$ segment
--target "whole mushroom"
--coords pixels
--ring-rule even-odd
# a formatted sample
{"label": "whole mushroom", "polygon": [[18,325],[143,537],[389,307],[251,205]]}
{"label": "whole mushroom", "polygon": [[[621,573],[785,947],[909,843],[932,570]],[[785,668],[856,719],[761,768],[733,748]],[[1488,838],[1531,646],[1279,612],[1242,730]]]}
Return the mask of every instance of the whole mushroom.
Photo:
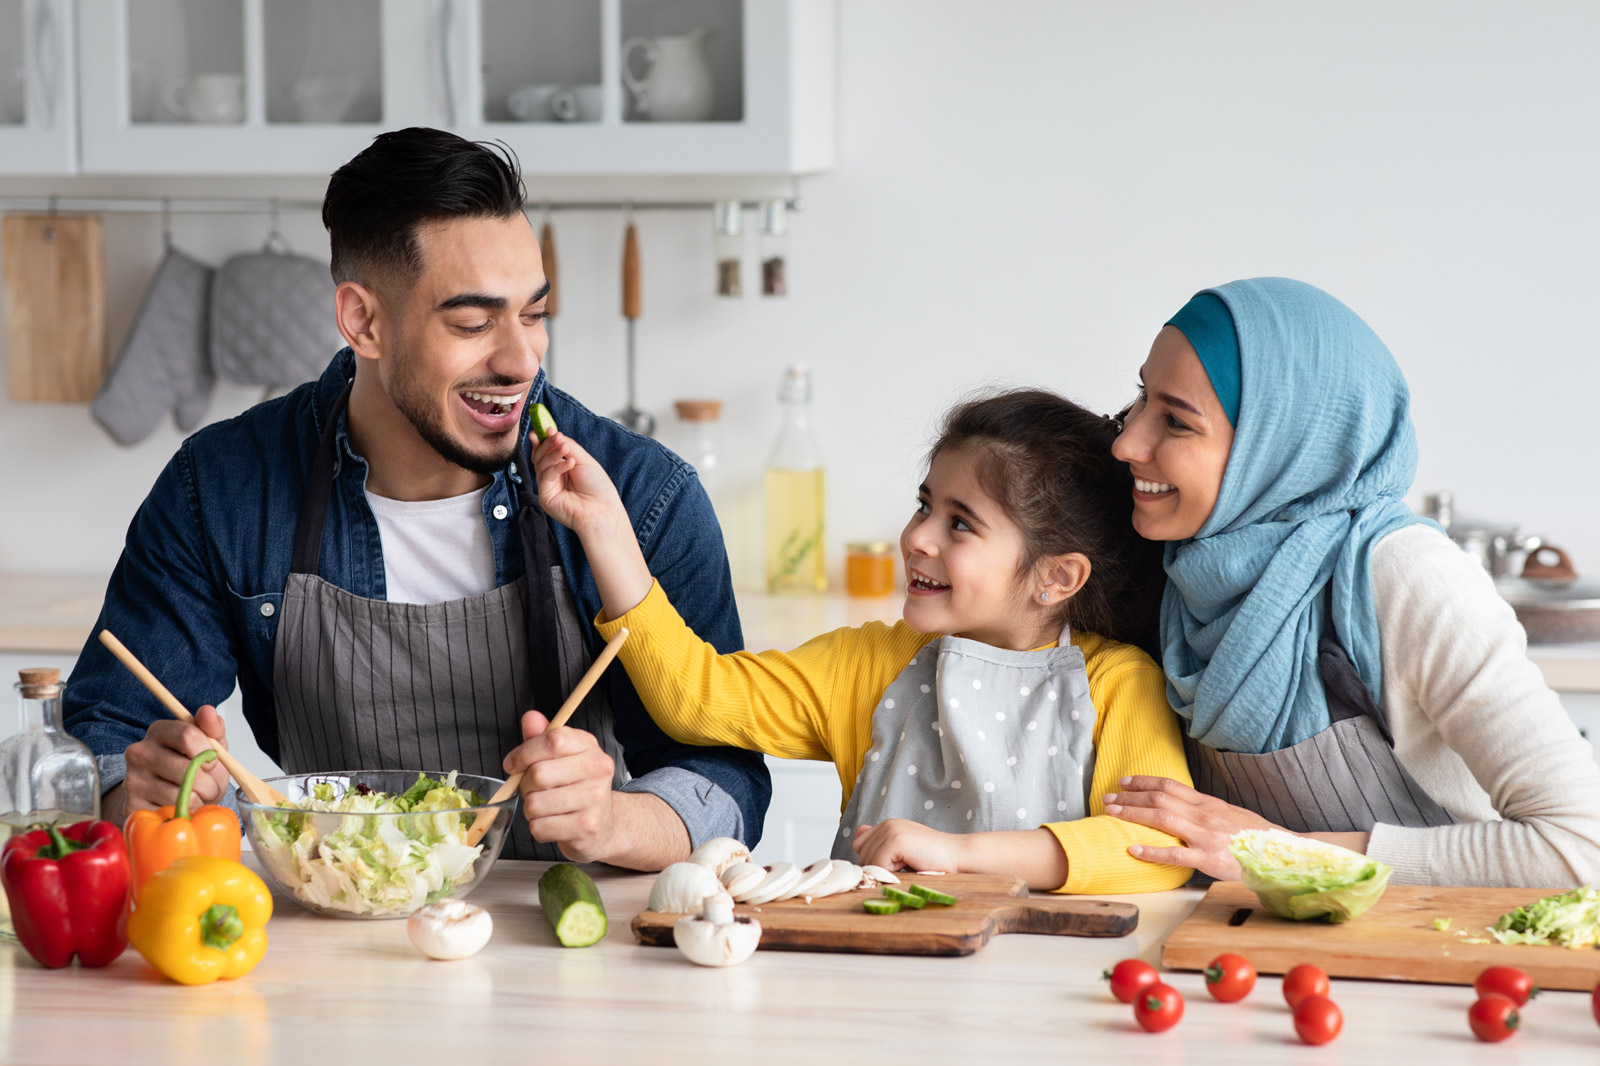
{"label": "whole mushroom", "polygon": [[451,899],[429,904],[412,913],[407,922],[407,932],[414,945],[423,953],[431,958],[445,960],[466,958],[480,950],[490,939],[493,926],[491,915],[481,907],[458,900]]}
{"label": "whole mushroom", "polygon": [[757,949],[761,934],[761,925],[752,918],[733,915],[734,901],[728,893],[720,892],[705,899],[699,915],[690,915],[680,919],[674,927],[674,942],[683,955],[698,965],[717,967],[736,965],[747,960]]}
{"label": "whole mushroom", "polygon": [[658,877],[652,888],[647,908],[658,913],[699,914],[704,899],[722,891],[723,887],[712,868],[698,863],[681,862],[668,865]]}
{"label": "whole mushroom", "polygon": [[750,858],[749,849],[741,842],[731,837],[717,837],[707,841],[693,851],[687,861],[709,867],[720,878],[729,867],[739,863],[748,862]]}

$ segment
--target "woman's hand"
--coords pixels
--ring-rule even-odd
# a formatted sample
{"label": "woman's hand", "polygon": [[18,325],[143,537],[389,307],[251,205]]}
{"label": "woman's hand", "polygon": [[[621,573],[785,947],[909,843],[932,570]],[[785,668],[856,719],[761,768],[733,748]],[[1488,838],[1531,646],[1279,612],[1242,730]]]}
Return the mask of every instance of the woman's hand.
{"label": "woman's hand", "polygon": [[961,835],[944,833],[905,819],[888,819],[876,825],[858,827],[852,844],[861,865],[877,865],[891,871],[902,869],[921,871],[960,872],[963,854],[963,839]]}
{"label": "woman's hand", "polygon": [[631,524],[614,484],[600,464],[574,441],[556,430],[542,443],[530,432],[530,440],[534,445],[533,460],[540,504],[547,514],[582,536],[594,532],[613,533],[619,525],[631,533]]}
{"label": "woman's hand", "polygon": [[1106,796],[1106,814],[1165,832],[1185,842],[1183,847],[1130,846],[1127,851],[1136,858],[1150,862],[1191,867],[1220,880],[1239,880],[1242,870],[1227,848],[1232,835],[1240,830],[1279,828],[1251,811],[1237,807],[1166,777],[1132,776],[1118,781],[1123,791]]}

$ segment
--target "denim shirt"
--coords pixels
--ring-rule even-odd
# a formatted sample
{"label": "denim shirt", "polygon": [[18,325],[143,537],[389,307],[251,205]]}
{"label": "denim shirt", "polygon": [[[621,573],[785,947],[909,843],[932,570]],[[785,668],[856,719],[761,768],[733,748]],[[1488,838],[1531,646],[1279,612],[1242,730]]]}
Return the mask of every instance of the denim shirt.
{"label": "denim shirt", "polygon": [[[64,706],[67,729],[97,755],[105,791],[125,778],[124,750],[167,712],[97,639],[101,628],[117,633],[188,708],[223,703],[238,682],[245,716],[263,752],[277,760],[279,745],[273,687],[274,639],[306,482],[328,412],[355,372],[355,355],[346,347],[318,380],[194,434],[182,444],[133,518],[97,623],[70,676]],[[523,413],[524,438],[533,402],[545,402],[558,425],[592,454],[614,480],[651,570],[695,632],[725,654],[743,646],[721,529],[695,471],[662,445],[595,414],[548,383],[540,370]],[[604,674],[629,780],[623,790],[656,794],[681,816],[694,847],[714,836],[733,836],[752,846],[758,841],[771,791],[770,776],[757,752],[674,743],[650,718],[624,670]],[[335,482],[323,537],[320,576],[357,597],[386,599],[385,570],[378,527],[365,495],[367,464],[353,449],[341,416]],[[493,545],[496,587],[523,575],[515,482],[525,474],[522,449],[485,490],[482,507]],[[601,613],[599,592],[575,533],[551,521],[562,569],[582,617]],[[586,628],[591,654],[603,644],[592,627]]]}

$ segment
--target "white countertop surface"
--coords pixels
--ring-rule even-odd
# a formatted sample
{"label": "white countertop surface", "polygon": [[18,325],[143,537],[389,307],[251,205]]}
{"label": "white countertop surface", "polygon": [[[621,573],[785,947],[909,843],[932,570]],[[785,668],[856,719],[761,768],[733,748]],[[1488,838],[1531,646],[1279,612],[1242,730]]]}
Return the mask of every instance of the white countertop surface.
{"label": "white countertop surface", "polygon": [[0,944],[0,1061],[15,1064],[75,1062],[293,1064],[477,1063],[492,1055],[506,1063],[638,1064],[863,1063],[880,1057],[932,1063],[1381,1064],[1593,1064],[1600,1053],[1600,1038],[1586,993],[1547,992],[1525,1010],[1525,1028],[1504,1045],[1475,1044],[1465,1022],[1472,991],[1464,987],[1337,980],[1332,991],[1346,1019],[1339,1039],[1321,1048],[1299,1044],[1275,977],[1262,977],[1251,997],[1236,1005],[1212,1002],[1198,973],[1174,973],[1167,978],[1186,998],[1185,1017],[1166,1034],[1146,1034],[1134,1026],[1130,1008],[1114,1001],[1098,975],[1118,959],[1136,955],[1155,963],[1161,942],[1200,897],[1193,889],[1126,898],[1141,907],[1140,929],[1130,937],[1106,940],[1001,935],[972,957],[934,958],[760,951],[745,965],[721,970],[693,967],[673,949],[637,946],[628,925],[645,902],[652,877],[592,867],[611,919],[606,940],[586,950],[559,948],[537,903],[536,881],[545,864],[500,862],[472,898],[495,916],[495,936],[479,956],[449,963],[428,961],[411,948],[402,921],[347,921],[315,917],[280,895],[269,929],[270,948],[254,972],[239,980],[185,989],[158,978],[132,950],[105,969],[43,971],[14,946]]}

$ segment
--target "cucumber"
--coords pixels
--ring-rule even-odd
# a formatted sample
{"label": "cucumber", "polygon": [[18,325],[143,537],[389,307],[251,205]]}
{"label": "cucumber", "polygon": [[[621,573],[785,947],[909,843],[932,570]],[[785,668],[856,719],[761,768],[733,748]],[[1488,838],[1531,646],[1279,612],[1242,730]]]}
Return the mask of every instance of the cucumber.
{"label": "cucumber", "polygon": [[892,914],[901,911],[901,904],[893,900],[878,898],[870,898],[863,901],[863,907],[866,912],[872,914]]}
{"label": "cucumber", "polygon": [[548,409],[543,403],[536,403],[532,409],[530,419],[532,428],[539,441],[545,441],[557,428],[556,423]]}
{"label": "cucumber", "polygon": [[919,896],[928,902],[946,906],[954,905],[957,901],[957,897],[913,883],[907,887],[909,891]]}
{"label": "cucumber", "polygon": [[560,863],[549,868],[538,882],[539,899],[560,943],[567,947],[584,947],[596,943],[605,936],[607,929],[606,913],[596,885],[588,875],[572,864]]}
{"label": "cucumber", "polygon": [[920,895],[891,886],[885,886],[882,891],[883,897],[898,903],[905,908],[921,910],[928,902]]}

